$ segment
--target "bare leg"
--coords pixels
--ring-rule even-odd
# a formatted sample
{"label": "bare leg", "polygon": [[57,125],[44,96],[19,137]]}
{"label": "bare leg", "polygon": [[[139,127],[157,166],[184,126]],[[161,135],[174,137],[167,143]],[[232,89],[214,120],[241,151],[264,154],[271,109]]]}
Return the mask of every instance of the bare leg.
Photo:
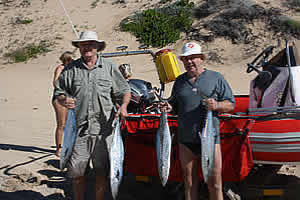
{"label": "bare leg", "polygon": [[182,144],[179,144],[179,156],[181,164],[183,174],[184,178],[185,192],[185,200],[196,200],[198,199],[199,183],[198,173],[197,169],[198,169],[199,158],[192,153],[192,151]]}
{"label": "bare leg", "polygon": [[215,147],[215,160],[213,172],[211,177],[209,177],[208,184],[209,194],[210,200],[223,200],[222,185],[222,160],[221,149],[220,144],[216,144]]}
{"label": "bare leg", "polygon": [[96,178],[95,190],[96,192],[96,200],[104,200],[104,195],[106,188],[106,178],[105,176],[101,176],[97,175]]}
{"label": "bare leg", "polygon": [[73,178],[73,185],[74,199],[77,200],[84,200],[85,188],[86,184],[85,182],[85,178],[86,177],[83,176],[79,177]]}
{"label": "bare leg", "polygon": [[60,156],[60,146],[62,143],[62,138],[66,121],[67,117],[68,109],[60,104],[59,103],[56,98],[56,100],[53,101],[53,106],[55,110],[56,118],[57,125],[55,134],[56,150],[56,155],[59,156]]}

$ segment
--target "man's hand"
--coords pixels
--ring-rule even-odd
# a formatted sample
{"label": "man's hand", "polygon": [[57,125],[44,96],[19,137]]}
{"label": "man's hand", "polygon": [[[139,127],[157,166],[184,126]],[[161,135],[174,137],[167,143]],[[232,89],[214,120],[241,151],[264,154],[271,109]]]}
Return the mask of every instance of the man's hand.
{"label": "man's hand", "polygon": [[161,102],[160,105],[160,111],[163,112],[171,112],[172,111],[172,107],[167,101],[165,102]]}
{"label": "man's hand", "polygon": [[219,104],[216,100],[212,98],[208,98],[208,99],[203,100],[206,104],[207,111],[208,110],[210,110],[215,111],[219,109]]}
{"label": "man's hand", "polygon": [[228,100],[219,101],[219,102],[212,98],[207,99],[203,100],[206,104],[207,109],[210,110],[214,111],[218,111],[219,113],[230,112],[233,110],[234,110],[234,104]]}
{"label": "man's hand", "polygon": [[118,110],[115,117],[116,117],[116,118],[120,116],[122,122],[123,121],[124,122],[126,118],[127,116],[128,118],[127,105],[126,104],[122,104],[120,108]]}

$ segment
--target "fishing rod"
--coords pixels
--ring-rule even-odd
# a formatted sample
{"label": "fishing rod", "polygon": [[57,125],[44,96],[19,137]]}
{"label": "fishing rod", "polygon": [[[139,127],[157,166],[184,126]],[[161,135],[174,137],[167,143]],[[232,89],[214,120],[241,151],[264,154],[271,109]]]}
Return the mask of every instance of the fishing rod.
{"label": "fishing rod", "polygon": [[[113,57],[126,56],[135,55],[146,54],[150,54],[153,58],[154,59],[156,58],[155,54],[150,50],[146,50],[132,51],[124,51],[129,47],[127,46],[121,46],[117,47],[117,51],[118,50],[122,51],[120,52],[105,53],[101,54],[102,57]],[[144,45],[142,45],[137,48],[141,49],[145,49],[147,47]]]}
{"label": "fishing rod", "polygon": [[274,107],[258,108],[250,108],[248,109],[248,113],[260,111],[273,111],[275,112],[280,110],[291,109],[295,109],[300,108],[300,106],[287,106],[283,107]]}
{"label": "fishing rod", "polygon": [[248,111],[244,112],[237,112],[233,114],[228,114],[226,113],[219,116],[220,118],[240,119],[256,119],[256,120],[273,116],[285,115],[286,117],[290,117],[287,115],[298,114],[300,113],[300,106],[286,106],[284,107],[277,107],[257,108],[249,108]]}
{"label": "fishing rod", "polygon": [[71,24],[73,31],[75,34],[78,39],[79,37],[79,35],[75,28],[69,15],[68,14],[66,9],[62,1],[63,0],[59,0],[60,3],[63,9],[65,14],[68,19],[70,24]]}
{"label": "fishing rod", "polygon": [[239,119],[251,119],[257,121],[266,121],[282,119],[295,119],[300,120],[300,110],[287,110],[289,111],[282,112],[278,112],[269,114],[265,113],[252,113],[252,115],[248,115],[245,111],[244,113],[241,112],[233,114],[224,113],[224,114],[218,116],[218,118],[222,120]]}
{"label": "fishing rod", "polygon": [[241,115],[239,114],[246,115],[252,115],[259,114],[270,113],[274,114],[285,113],[300,113],[300,109],[287,109],[283,110],[264,110],[260,111],[246,112],[238,112],[234,114]]}

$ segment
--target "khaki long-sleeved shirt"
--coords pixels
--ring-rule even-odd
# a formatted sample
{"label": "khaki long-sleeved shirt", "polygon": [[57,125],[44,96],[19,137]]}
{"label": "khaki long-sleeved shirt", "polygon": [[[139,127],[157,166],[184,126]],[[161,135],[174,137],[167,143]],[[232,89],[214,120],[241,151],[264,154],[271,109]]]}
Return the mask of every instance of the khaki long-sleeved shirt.
{"label": "khaki long-sleeved shirt", "polygon": [[121,101],[124,94],[131,92],[129,85],[122,75],[117,67],[110,59],[104,58],[99,55],[95,66],[90,69],[88,67],[84,62],[82,58],[76,60],[71,63],[64,69],[56,83],[54,91],[54,97],[61,95],[65,95],[71,97],[76,98],[75,106],[74,110],[76,115],[77,127],[84,125],[85,133],[90,134],[100,134],[101,129],[105,128],[111,116],[113,106],[113,102]]}

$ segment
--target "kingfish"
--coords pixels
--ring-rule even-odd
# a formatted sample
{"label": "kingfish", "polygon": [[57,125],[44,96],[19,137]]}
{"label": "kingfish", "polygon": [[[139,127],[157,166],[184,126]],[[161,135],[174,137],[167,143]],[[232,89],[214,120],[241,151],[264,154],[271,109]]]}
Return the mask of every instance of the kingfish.
{"label": "kingfish", "polygon": [[121,134],[121,124],[119,119],[115,119],[112,125],[113,127],[113,133],[112,131],[113,136],[111,148],[109,153],[110,163],[110,183],[112,195],[115,200],[118,194],[119,187],[121,183],[123,175],[123,169],[124,153],[124,149],[123,142]]}
{"label": "kingfish", "polygon": [[76,138],[76,134],[77,130],[76,125],[76,121],[74,111],[73,109],[69,109],[68,112],[66,123],[64,130],[63,142],[62,149],[60,157],[60,169],[63,170],[68,162],[72,153]]}
{"label": "kingfish", "polygon": [[212,171],[214,166],[214,162],[215,144],[215,138],[216,132],[213,125],[213,120],[212,111],[208,110],[205,122],[205,126],[203,127],[202,132],[199,132],[200,137],[201,141],[201,164],[204,181],[207,183],[208,178],[212,175]]}
{"label": "kingfish", "polygon": [[163,186],[165,186],[167,182],[169,174],[170,167],[171,149],[171,143],[172,143],[169,126],[168,123],[167,114],[166,112],[162,112],[160,116],[159,126],[156,137],[156,149],[157,155],[158,171],[161,182]]}

